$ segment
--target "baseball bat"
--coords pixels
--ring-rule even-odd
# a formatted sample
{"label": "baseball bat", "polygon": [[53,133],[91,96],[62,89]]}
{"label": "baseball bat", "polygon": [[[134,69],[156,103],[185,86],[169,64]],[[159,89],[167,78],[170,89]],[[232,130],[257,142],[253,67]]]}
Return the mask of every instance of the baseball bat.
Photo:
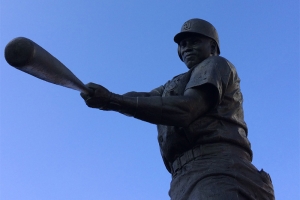
{"label": "baseball bat", "polygon": [[93,94],[93,90],[85,86],[68,68],[57,59],[44,49],[40,46],[31,40],[27,38],[21,37],[17,37],[8,43],[5,48],[5,58],[8,64],[22,71],[48,82],[66,87],[82,92],[86,94]]}

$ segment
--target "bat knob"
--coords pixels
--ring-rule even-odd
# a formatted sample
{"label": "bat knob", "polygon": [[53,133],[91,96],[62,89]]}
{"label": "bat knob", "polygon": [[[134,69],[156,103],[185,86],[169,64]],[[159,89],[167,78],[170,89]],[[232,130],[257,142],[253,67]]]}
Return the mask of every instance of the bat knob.
{"label": "bat knob", "polygon": [[29,62],[33,55],[34,51],[34,46],[31,40],[28,39],[23,37],[19,37],[14,39],[7,44],[5,48],[5,52],[4,52],[7,63],[14,67],[21,67],[25,65]]}

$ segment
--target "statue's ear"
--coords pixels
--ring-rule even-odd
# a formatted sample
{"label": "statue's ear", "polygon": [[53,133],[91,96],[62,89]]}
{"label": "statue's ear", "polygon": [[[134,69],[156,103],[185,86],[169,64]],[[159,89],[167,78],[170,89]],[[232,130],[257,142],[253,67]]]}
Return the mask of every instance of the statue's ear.
{"label": "statue's ear", "polygon": [[178,55],[181,61],[184,61],[182,59],[180,46],[179,44],[177,49]]}
{"label": "statue's ear", "polygon": [[211,54],[213,55],[217,55],[217,45],[215,41],[213,40],[210,41],[211,49]]}

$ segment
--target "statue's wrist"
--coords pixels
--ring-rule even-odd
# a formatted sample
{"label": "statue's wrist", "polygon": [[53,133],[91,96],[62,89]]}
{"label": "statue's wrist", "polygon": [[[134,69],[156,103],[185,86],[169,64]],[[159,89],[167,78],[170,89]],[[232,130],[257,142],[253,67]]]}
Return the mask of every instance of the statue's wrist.
{"label": "statue's wrist", "polygon": [[107,104],[103,110],[111,110],[116,111],[128,116],[134,116],[136,112],[137,108],[137,98],[139,97],[128,97],[121,95],[112,93],[109,103]]}
{"label": "statue's wrist", "polygon": [[110,96],[106,105],[98,109],[105,110],[109,110],[118,111],[122,109],[122,95],[119,95],[111,92],[110,95]]}

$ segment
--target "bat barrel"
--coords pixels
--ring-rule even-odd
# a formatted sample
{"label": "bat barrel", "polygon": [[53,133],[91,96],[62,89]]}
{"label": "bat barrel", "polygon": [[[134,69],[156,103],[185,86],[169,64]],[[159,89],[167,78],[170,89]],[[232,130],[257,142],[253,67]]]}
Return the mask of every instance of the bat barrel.
{"label": "bat barrel", "polygon": [[16,67],[16,68],[24,66],[28,63],[29,63],[32,57],[33,57],[34,49],[34,45],[32,41],[26,38],[22,37],[19,37],[14,39],[7,44],[5,48],[5,58],[8,63],[12,66]]}
{"label": "bat barrel", "polygon": [[22,71],[38,78],[54,84],[60,85],[66,87],[80,91],[87,94],[92,94],[94,91],[86,87],[66,66],[39,45],[29,39],[22,37],[18,37],[9,42],[5,48],[5,53],[4,51],[6,61],[12,66]]}

